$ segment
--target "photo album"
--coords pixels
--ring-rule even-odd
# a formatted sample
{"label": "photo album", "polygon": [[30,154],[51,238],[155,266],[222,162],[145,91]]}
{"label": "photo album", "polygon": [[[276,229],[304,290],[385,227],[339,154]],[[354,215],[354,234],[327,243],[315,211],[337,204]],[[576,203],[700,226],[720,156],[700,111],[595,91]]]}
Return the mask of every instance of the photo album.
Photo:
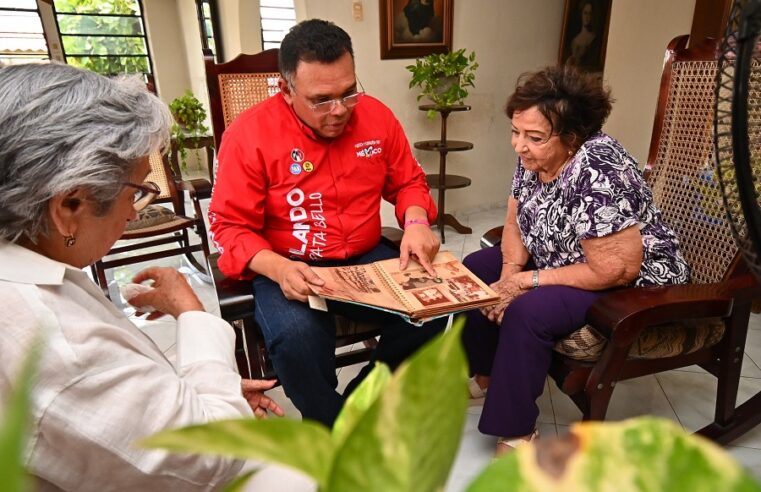
{"label": "photo album", "polygon": [[380,261],[364,265],[332,267],[315,267],[311,268],[326,282],[323,286],[310,286],[317,296],[310,296],[310,306],[316,309],[327,310],[324,299],[353,303],[398,314],[415,325],[432,319],[463,311],[495,304],[500,300],[500,296],[479,279],[449,252],[443,251],[437,254],[432,263],[437,276],[432,278],[421,265],[412,260],[404,271],[399,270],[399,258]]}

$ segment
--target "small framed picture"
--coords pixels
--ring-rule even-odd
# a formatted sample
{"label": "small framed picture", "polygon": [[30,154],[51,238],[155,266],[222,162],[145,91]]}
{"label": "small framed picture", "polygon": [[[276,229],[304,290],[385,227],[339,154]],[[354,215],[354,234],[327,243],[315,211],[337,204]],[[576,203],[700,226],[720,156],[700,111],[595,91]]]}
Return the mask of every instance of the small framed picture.
{"label": "small framed picture", "polygon": [[562,65],[573,65],[583,72],[602,73],[604,69],[605,56],[611,8],[611,0],[565,0],[565,6],[558,63]]}
{"label": "small framed picture", "polygon": [[424,56],[434,53],[445,53],[450,51],[452,46],[452,32],[453,0],[379,0],[380,10],[381,59],[415,58]]}

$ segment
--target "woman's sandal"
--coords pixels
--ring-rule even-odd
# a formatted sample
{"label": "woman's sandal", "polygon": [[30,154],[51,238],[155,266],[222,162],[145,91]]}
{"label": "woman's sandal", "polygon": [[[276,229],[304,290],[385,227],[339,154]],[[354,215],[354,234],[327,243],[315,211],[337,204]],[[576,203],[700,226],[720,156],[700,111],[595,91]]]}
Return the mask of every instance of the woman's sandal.
{"label": "woman's sandal", "polygon": [[468,379],[468,386],[470,398],[469,402],[469,406],[483,404],[488,388],[481,388],[476,381],[474,376]]}
{"label": "woman's sandal", "polygon": [[501,437],[498,438],[495,453],[495,458],[512,451],[521,446],[534,441],[539,438],[539,432],[538,428],[535,428],[530,435],[526,438],[519,437],[510,439]]}

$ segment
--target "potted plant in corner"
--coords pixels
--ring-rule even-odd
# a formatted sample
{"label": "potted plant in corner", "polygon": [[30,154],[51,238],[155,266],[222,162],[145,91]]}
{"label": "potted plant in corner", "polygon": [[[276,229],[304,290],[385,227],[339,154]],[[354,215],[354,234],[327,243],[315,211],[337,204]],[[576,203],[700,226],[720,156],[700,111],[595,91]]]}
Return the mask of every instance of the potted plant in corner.
{"label": "potted plant in corner", "polygon": [[[419,87],[422,92],[417,96],[418,101],[424,97],[428,98],[438,109],[450,107],[457,104],[461,104],[468,95],[467,87],[474,87],[475,70],[479,67],[475,60],[476,56],[475,52],[466,55],[464,48],[453,52],[440,54],[433,54],[417,59],[414,65],[404,67],[413,74],[408,88]],[[434,118],[435,110],[428,110],[427,117]]]}
{"label": "potted plant in corner", "polygon": [[191,138],[198,138],[209,134],[209,129],[205,124],[207,114],[201,103],[193,94],[189,89],[180,97],[176,98],[169,103],[169,108],[175,120],[175,124],[172,127],[171,134],[176,150],[179,154],[179,159],[182,169],[187,169],[187,152],[186,139]]}

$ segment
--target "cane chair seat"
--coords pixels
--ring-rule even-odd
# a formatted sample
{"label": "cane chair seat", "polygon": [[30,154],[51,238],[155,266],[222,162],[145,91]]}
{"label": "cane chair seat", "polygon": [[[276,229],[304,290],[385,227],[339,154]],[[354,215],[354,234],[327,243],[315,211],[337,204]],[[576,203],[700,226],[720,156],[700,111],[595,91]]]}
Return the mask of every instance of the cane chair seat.
{"label": "cane chair seat", "polygon": [[[159,205],[151,206],[150,216],[143,215],[138,217],[138,220],[131,222],[123,234],[119,239],[128,240],[143,237],[146,235],[153,235],[163,233],[167,233],[182,229],[193,225],[193,219],[177,216],[170,210]],[[159,215],[152,215],[155,213]]]}
{"label": "cane chair seat", "polygon": [[[628,359],[659,359],[693,353],[698,350],[711,347],[720,341],[724,334],[725,328],[723,321],[718,317],[698,320],[687,320],[644,328],[639,336],[632,345],[628,354]],[[576,360],[588,362],[593,362],[599,359],[608,341],[606,337],[600,334],[590,325],[586,325],[558,341],[553,348],[555,352]]]}

